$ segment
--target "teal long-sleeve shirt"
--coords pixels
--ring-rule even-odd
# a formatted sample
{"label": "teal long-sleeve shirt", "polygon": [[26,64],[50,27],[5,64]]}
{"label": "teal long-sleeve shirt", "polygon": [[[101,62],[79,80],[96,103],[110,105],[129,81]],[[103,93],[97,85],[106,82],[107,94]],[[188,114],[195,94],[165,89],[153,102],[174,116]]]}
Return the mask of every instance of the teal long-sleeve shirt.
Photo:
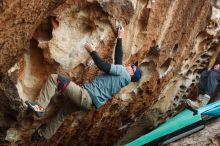
{"label": "teal long-sleeve shirt", "polygon": [[131,82],[131,78],[125,67],[121,65],[117,65],[111,64],[110,72],[97,76],[94,80],[89,83],[84,84],[83,87],[87,90],[91,97],[93,102],[96,107],[96,108],[100,108],[103,105],[111,98],[113,94],[117,92],[123,87],[127,85]]}

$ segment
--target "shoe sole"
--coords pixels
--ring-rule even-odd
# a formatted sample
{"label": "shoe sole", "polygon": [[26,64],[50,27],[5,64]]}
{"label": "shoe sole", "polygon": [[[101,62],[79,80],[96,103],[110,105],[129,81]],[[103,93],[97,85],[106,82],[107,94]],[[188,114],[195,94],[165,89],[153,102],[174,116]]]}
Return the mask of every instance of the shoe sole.
{"label": "shoe sole", "polygon": [[36,104],[36,103],[28,101],[25,101],[25,103],[28,107],[29,109],[35,113],[38,118],[43,117],[44,113],[45,112],[39,112],[35,110],[33,106],[38,104]]}

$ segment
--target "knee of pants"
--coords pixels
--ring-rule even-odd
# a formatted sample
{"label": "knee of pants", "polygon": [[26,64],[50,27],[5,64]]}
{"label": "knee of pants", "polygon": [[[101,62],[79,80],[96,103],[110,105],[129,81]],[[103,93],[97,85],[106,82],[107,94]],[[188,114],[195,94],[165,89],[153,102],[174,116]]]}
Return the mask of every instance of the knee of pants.
{"label": "knee of pants", "polygon": [[207,77],[210,71],[208,70],[206,70],[201,73],[200,78],[205,77]]}
{"label": "knee of pants", "polygon": [[53,80],[55,83],[57,80],[58,75],[56,74],[50,74],[48,78],[49,80]]}
{"label": "knee of pants", "polygon": [[215,71],[210,71],[209,76],[210,77],[213,79],[219,79],[220,77],[220,73],[219,73]]}

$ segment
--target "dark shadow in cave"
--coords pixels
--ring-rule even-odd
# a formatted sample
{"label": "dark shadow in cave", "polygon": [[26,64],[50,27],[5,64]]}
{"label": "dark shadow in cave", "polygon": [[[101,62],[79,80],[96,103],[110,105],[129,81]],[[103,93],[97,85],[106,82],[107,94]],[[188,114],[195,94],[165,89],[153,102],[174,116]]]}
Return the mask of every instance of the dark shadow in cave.
{"label": "dark shadow in cave", "polygon": [[37,28],[34,34],[33,38],[34,38],[39,41],[48,41],[52,39],[52,34],[53,28],[55,28],[59,26],[59,22],[57,21],[55,16],[50,16],[48,17],[44,20],[42,22]]}

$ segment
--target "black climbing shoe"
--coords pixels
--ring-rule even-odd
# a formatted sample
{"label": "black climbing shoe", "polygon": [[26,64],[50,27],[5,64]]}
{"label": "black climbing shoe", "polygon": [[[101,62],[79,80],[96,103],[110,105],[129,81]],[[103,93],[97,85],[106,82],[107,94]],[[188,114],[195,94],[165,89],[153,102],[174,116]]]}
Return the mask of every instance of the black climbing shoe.
{"label": "black climbing shoe", "polygon": [[31,141],[41,141],[46,140],[44,137],[39,134],[39,129],[38,129],[32,134],[31,139]]}

